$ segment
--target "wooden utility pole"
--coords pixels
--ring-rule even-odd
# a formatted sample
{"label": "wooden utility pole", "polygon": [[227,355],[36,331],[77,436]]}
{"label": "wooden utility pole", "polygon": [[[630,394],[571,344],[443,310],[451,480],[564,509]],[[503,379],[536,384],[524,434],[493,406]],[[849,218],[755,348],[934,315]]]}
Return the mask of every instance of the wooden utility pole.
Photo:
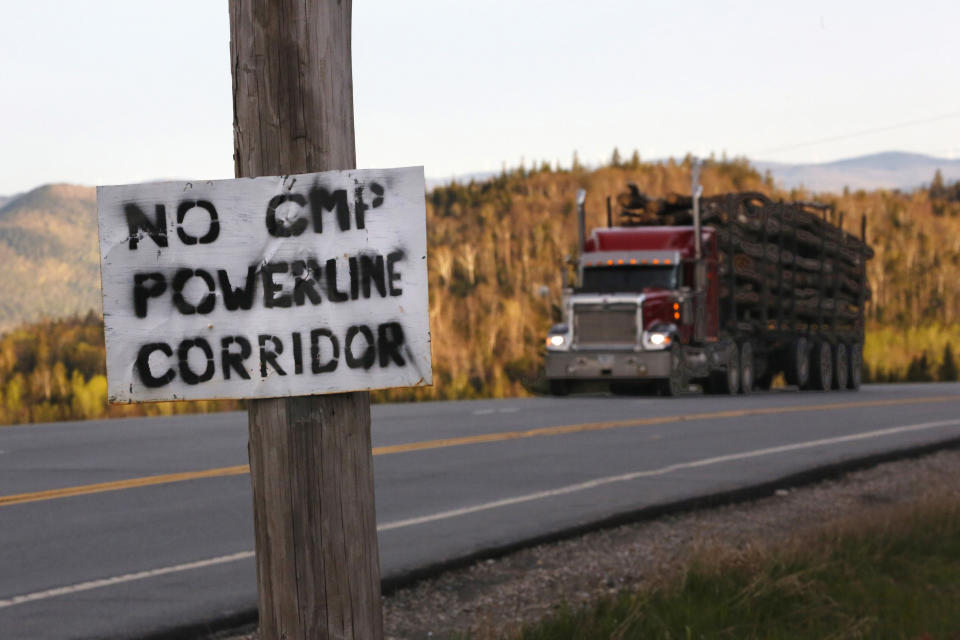
{"label": "wooden utility pole", "polygon": [[[249,452],[253,493],[261,638],[265,640],[334,638],[377,639],[382,637],[379,564],[375,516],[368,392],[249,401]],[[235,160],[236,177],[294,174],[355,167],[351,53],[351,0],[230,0],[231,62],[233,81]]]}

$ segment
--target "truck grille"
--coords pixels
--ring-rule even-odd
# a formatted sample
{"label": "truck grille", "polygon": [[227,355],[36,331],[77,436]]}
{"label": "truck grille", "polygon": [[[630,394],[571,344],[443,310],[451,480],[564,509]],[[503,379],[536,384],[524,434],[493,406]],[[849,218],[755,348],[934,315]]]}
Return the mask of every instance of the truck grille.
{"label": "truck grille", "polygon": [[574,305],[574,342],[578,347],[613,346],[633,347],[637,342],[636,323],[637,308],[635,304],[615,304],[606,306],[600,305]]}

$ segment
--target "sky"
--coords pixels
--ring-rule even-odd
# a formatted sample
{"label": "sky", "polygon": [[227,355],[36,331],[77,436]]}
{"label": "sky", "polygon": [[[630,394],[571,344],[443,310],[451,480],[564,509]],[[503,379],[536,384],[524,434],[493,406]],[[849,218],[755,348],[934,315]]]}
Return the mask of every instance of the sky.
{"label": "sky", "polygon": [[[636,148],[644,159],[715,154],[796,163],[824,161],[896,149],[953,158],[960,154],[960,93],[956,65],[960,58],[960,2],[794,1],[789,2],[621,0],[486,0],[482,2],[355,0],[353,4],[353,76],[358,167],[365,168],[424,165],[427,177],[440,178],[544,161],[570,166],[574,152],[585,165],[606,161],[615,146],[626,156]],[[0,0],[0,195],[12,195],[46,183],[115,184],[170,178],[218,179],[233,177],[228,9],[226,0],[105,1]]]}

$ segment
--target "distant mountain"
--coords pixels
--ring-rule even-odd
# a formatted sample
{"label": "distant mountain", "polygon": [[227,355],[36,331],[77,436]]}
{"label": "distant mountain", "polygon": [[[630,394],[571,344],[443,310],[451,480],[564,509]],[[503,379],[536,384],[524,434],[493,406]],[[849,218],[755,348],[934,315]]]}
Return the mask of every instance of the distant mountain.
{"label": "distant mountain", "polygon": [[912,153],[891,151],[817,164],[791,164],[759,161],[751,163],[762,172],[769,170],[777,185],[788,189],[803,187],[816,192],[841,192],[845,186],[853,190],[890,189],[910,190],[931,182],[938,168],[946,181],[960,180],[960,160],[953,160]]}
{"label": "distant mountain", "polygon": [[0,195],[0,208],[2,208],[9,202],[17,198],[20,194],[9,196],[4,196]]}
{"label": "distant mountain", "polygon": [[95,188],[57,184],[44,186],[12,198],[0,206],[0,331],[44,316],[59,317],[101,309]]}
{"label": "distant mountain", "polygon": [[[769,170],[779,187],[789,189],[802,187],[815,192],[842,192],[845,186],[853,190],[889,189],[911,190],[930,183],[937,169],[941,170],[944,180],[951,181],[960,180],[960,160],[953,160],[913,153],[892,151],[821,163],[795,164],[751,160],[750,164],[762,173]],[[498,172],[477,172],[441,178],[433,177],[426,180],[428,190],[455,182],[465,185],[471,181],[481,182],[495,176]],[[666,158],[651,162],[664,164]]]}

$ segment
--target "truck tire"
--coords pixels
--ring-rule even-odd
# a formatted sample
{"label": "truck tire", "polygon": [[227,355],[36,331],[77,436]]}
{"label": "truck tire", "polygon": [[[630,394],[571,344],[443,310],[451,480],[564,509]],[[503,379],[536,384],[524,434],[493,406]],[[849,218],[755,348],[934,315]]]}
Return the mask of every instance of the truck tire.
{"label": "truck tire", "polygon": [[687,390],[688,386],[687,377],[683,367],[682,356],[677,346],[671,348],[671,372],[669,378],[660,381],[659,389],[661,396],[674,397],[678,396]]}
{"label": "truck tire", "polygon": [[786,367],[784,371],[785,378],[787,383],[804,389],[809,381],[810,365],[809,343],[805,337],[799,337],[788,347],[788,351],[786,359]]}
{"label": "truck tire", "polygon": [[830,344],[824,341],[817,341],[813,346],[811,353],[808,388],[817,391],[828,391],[832,388],[833,378],[833,351]]}
{"label": "truck tire", "polygon": [[740,386],[740,393],[745,394],[750,394],[753,390],[755,381],[754,374],[754,360],[752,346],[750,342],[746,340],[739,348]]}
{"label": "truck tire", "polygon": [[863,364],[862,353],[862,345],[856,343],[850,345],[848,358],[849,364],[849,373],[847,383],[847,387],[852,390],[858,390],[862,382],[862,368]]}
{"label": "truck tire", "polygon": [[570,385],[569,381],[560,379],[553,379],[549,381],[549,386],[550,394],[554,396],[565,396],[569,394],[570,390]]}
{"label": "truck tire", "polygon": [[846,390],[848,384],[849,368],[849,364],[847,346],[843,343],[838,343],[833,350],[834,365],[833,370],[834,375],[833,388],[837,390]]}
{"label": "truck tire", "polygon": [[727,354],[725,370],[715,371],[711,372],[709,379],[707,388],[709,393],[715,394],[734,395],[738,393],[740,388],[740,363],[739,350],[735,344],[731,344]]}

